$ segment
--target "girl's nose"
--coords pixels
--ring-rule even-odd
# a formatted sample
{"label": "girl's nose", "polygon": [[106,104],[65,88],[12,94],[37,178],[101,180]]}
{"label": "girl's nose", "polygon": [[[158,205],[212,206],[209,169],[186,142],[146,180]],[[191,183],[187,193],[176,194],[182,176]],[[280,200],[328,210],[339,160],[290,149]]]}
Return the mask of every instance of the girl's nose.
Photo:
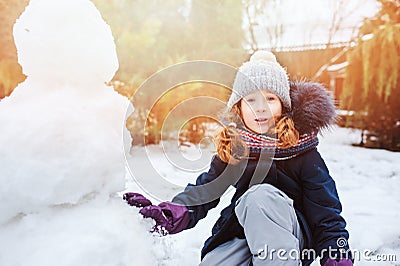
{"label": "girl's nose", "polygon": [[256,110],[258,112],[267,112],[269,108],[268,104],[265,100],[262,100],[258,101],[255,111]]}

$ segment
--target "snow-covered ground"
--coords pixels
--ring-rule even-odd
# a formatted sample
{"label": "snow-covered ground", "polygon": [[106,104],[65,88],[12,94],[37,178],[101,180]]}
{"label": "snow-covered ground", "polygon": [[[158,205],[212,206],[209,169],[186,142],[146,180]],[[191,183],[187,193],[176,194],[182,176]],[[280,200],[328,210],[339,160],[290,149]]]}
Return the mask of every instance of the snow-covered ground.
{"label": "snow-covered ground", "polygon": [[[337,127],[320,137],[319,149],[336,183],[343,207],[343,215],[347,221],[350,234],[350,245],[354,252],[359,255],[360,261],[356,260],[356,265],[400,265],[400,229],[398,222],[400,215],[400,154],[383,150],[359,148],[350,145],[359,142],[360,135],[359,131]],[[233,191],[227,192],[218,207],[209,212],[208,216],[204,219],[194,228],[176,235],[168,236],[163,241],[166,255],[159,258],[159,265],[197,265],[200,260],[200,251],[204,242],[210,234],[212,225],[219,216],[219,211],[228,204]],[[168,180],[177,186],[171,186],[171,195],[181,185],[195,180],[199,173],[190,173],[185,170],[181,170],[165,158],[163,148],[158,146],[154,146],[147,148],[137,147],[133,149],[130,166],[141,165],[150,157],[154,167]],[[183,151],[188,158],[194,159],[200,157],[199,150],[194,147]],[[142,191],[133,179],[127,181],[127,191]],[[378,261],[389,255],[395,255],[398,262]],[[212,158],[211,148],[202,152],[204,157]],[[150,179],[155,178],[154,176],[146,176],[146,170],[140,173]],[[201,162],[198,166],[202,166],[205,162]],[[151,192],[157,195],[157,190]]]}
{"label": "snow-covered ground", "polygon": [[[143,219],[136,209],[125,204],[121,197],[122,192],[108,197],[93,196],[78,204],[49,206],[41,211],[21,215],[0,226],[0,265],[88,265],[197,265],[200,260],[200,250],[221,210],[228,203],[233,191],[226,192],[217,208],[213,209],[195,228],[173,235],[161,237],[147,233],[153,223],[148,219]],[[351,143],[358,141],[359,132],[336,127],[332,132],[327,132],[320,139],[319,149],[327,164],[336,182],[343,206],[343,214],[347,221],[351,237],[350,242],[352,249],[361,252],[371,250],[370,262],[360,253],[361,261],[357,261],[357,265],[400,265],[400,228],[398,224],[400,213],[400,154],[381,150],[352,147]],[[204,170],[201,166],[212,156],[211,148],[203,150],[204,162],[199,163],[199,172],[190,172],[177,166],[177,162],[173,163],[165,157],[165,151],[175,143],[164,143],[164,148],[160,146],[133,147],[132,156],[128,155],[130,167],[137,166],[136,174],[154,181],[154,169],[145,169],[149,157],[152,165],[167,180],[173,184],[161,195],[174,195],[188,182],[193,182],[199,173]],[[135,191],[150,195],[141,189],[131,176],[126,174],[126,191]],[[195,146],[182,151],[184,156],[192,160],[200,157],[199,151]],[[397,262],[381,262],[373,261],[383,255],[396,255]],[[158,191],[150,190],[151,194],[157,195]],[[178,153],[177,149],[169,154]]]}

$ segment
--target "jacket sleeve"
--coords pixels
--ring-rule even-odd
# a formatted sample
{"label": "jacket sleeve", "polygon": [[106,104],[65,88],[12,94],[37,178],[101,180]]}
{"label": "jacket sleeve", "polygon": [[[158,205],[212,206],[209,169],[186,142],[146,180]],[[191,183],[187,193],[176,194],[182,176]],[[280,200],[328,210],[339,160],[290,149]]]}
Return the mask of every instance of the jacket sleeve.
{"label": "jacket sleeve", "polygon": [[[349,251],[348,241],[349,235],[346,229],[346,223],[344,219],[341,215],[342,207],[336,188],[335,182],[330,175],[325,163],[316,149],[314,149],[303,156],[302,166],[300,176],[302,180],[303,188],[303,205],[306,219],[311,230],[314,247],[317,255],[322,255],[321,266],[326,260],[328,255],[328,251],[331,250],[331,254],[343,257],[339,251]],[[351,254],[347,254],[351,259]]]}
{"label": "jacket sleeve", "polygon": [[236,166],[231,165],[224,162],[217,156],[215,155],[212,160],[209,171],[201,174],[197,179],[195,184],[188,184],[184,191],[175,196],[172,200],[173,202],[185,205],[189,209],[190,219],[187,229],[194,227],[198,221],[206,216],[209,210],[217,206],[222,195],[235,180],[234,175]]}

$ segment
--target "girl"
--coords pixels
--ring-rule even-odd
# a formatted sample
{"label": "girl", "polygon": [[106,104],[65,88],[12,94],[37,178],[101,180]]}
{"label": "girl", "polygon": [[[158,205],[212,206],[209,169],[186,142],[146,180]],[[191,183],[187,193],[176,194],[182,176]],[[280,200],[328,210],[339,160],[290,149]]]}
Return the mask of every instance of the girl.
{"label": "girl", "polygon": [[347,242],[349,235],[345,228],[346,222],[341,216],[341,206],[334,182],[330,176],[327,168],[316,147],[318,143],[317,135],[318,131],[332,124],[335,119],[335,109],[332,101],[327,92],[320,84],[303,82],[289,84],[287,74],[271,52],[259,51],[240,67],[235,79],[232,92],[221,122],[226,126],[219,131],[216,138],[217,154],[213,158],[208,172],[202,174],[198,177],[195,185],[189,184],[184,191],[173,198],[172,202],[164,202],[155,206],[141,194],[129,192],[124,195],[124,199],[132,206],[141,207],[140,213],[145,217],[153,218],[156,223],[155,230],[172,234],[194,227],[198,221],[206,216],[208,211],[219,203],[219,198],[231,184],[237,189],[230,204],[224,209],[212,230],[212,236],[206,241],[201,254],[202,261],[200,265],[309,265],[319,254],[322,266],[348,266],[353,265]]}

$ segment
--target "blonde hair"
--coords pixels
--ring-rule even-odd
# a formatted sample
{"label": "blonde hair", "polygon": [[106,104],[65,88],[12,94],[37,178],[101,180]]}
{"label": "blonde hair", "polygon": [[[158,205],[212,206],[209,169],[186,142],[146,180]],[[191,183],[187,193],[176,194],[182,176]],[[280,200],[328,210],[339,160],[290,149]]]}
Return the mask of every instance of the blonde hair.
{"label": "blonde hair", "polygon": [[[217,153],[220,159],[226,163],[232,164],[236,164],[243,158],[247,157],[249,153],[249,150],[246,144],[241,138],[239,133],[234,126],[229,126],[227,127],[221,127],[216,133],[214,137]],[[297,144],[299,139],[299,133],[295,128],[293,120],[287,116],[275,117],[275,127],[273,128],[271,133],[275,133],[279,141],[278,144],[280,148],[288,148]],[[243,119],[242,116],[240,106],[240,101],[223,114],[228,117],[229,123],[238,124],[235,120],[235,115]]]}

